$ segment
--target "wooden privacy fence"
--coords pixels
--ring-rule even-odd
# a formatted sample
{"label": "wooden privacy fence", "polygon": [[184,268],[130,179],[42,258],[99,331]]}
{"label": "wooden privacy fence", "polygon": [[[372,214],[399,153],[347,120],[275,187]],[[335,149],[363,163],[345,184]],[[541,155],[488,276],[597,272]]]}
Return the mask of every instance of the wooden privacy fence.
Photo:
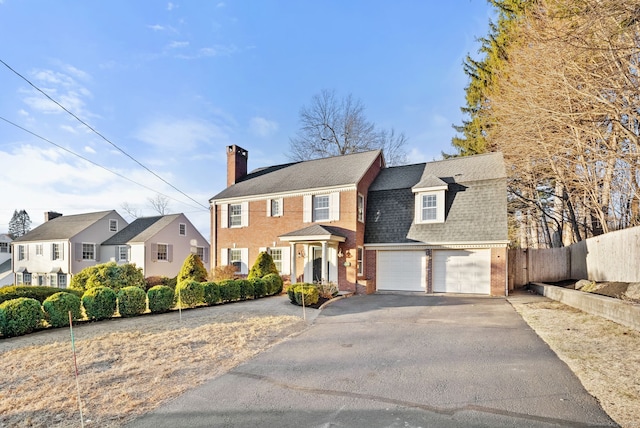
{"label": "wooden privacy fence", "polygon": [[594,237],[567,247],[547,249],[510,249],[508,254],[509,266],[509,290],[532,282],[553,282],[568,279],[587,279],[600,281],[640,282],[640,227],[634,227]]}

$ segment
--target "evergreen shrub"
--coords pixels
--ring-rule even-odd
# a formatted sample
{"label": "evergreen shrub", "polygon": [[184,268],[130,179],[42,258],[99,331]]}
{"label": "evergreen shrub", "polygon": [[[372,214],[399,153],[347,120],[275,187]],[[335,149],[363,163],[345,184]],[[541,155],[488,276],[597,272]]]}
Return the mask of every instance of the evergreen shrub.
{"label": "evergreen shrub", "polygon": [[73,321],[82,318],[81,303],[81,298],[74,294],[65,292],[58,292],[48,297],[43,303],[43,307],[46,321],[53,327],[62,327],[69,326],[69,312],[71,312]]}
{"label": "evergreen shrub", "polygon": [[102,286],[87,289],[82,298],[82,302],[87,318],[91,320],[101,320],[110,318],[113,316],[116,309],[117,295],[112,289]]}
{"label": "evergreen shrub", "polygon": [[5,337],[18,336],[26,334],[31,332],[40,326],[43,319],[43,314],[41,305],[39,301],[35,299],[23,297],[6,301],[0,304],[0,331]]}
{"label": "evergreen shrub", "polygon": [[253,284],[254,290],[254,298],[261,298],[265,296],[266,294],[266,283],[263,279],[259,278],[254,278],[250,280]]}
{"label": "evergreen shrub", "polygon": [[173,306],[174,298],[174,290],[166,285],[156,285],[149,289],[147,293],[149,310],[153,313],[160,313],[167,312]]}
{"label": "evergreen shrub", "polygon": [[215,304],[220,303],[221,299],[220,292],[220,287],[217,283],[213,282],[203,282],[204,296],[204,302],[210,306]]}
{"label": "evergreen shrub", "polygon": [[194,307],[204,302],[204,289],[202,283],[194,280],[180,281],[176,287],[175,295],[174,297],[177,305],[182,308],[189,307]]}
{"label": "evergreen shrub", "polygon": [[121,317],[131,317],[139,315],[145,312],[147,308],[147,296],[144,290],[137,286],[128,286],[121,289],[117,294],[118,310]]}

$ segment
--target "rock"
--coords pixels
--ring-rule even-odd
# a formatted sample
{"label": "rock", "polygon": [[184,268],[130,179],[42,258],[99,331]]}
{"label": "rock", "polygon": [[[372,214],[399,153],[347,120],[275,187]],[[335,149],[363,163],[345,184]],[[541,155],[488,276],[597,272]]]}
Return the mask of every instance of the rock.
{"label": "rock", "polygon": [[[592,281],[586,279],[582,279],[578,281],[577,281],[575,285],[575,290],[589,291],[595,287],[596,283]],[[584,287],[587,287],[587,290],[583,290]]]}

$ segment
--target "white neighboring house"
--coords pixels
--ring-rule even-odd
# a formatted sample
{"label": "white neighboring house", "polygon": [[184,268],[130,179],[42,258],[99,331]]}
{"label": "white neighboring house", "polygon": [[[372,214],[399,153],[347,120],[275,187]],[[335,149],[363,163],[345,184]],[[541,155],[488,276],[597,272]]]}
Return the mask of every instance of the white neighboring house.
{"label": "white neighboring house", "polygon": [[0,234],[0,286],[13,285],[14,276],[12,275],[11,262],[11,246],[12,238],[7,234]]}
{"label": "white neighboring house", "polygon": [[100,260],[100,248],[102,243],[119,232],[128,225],[127,221],[114,210],[66,216],[57,213],[49,212],[45,213],[45,223],[35,228],[26,234],[14,240],[12,244],[14,283],[18,285],[43,285],[64,288],[68,286],[72,275],[76,274],[85,268],[97,264]]}
{"label": "white neighboring house", "polygon": [[209,272],[209,253],[210,245],[187,218],[184,214],[172,214],[170,215],[138,218],[121,231],[102,243],[101,254],[101,263],[115,261],[119,264],[132,263],[142,268],[145,277],[156,276],[174,277],[178,275],[184,261],[191,252],[199,255],[205,267]]}

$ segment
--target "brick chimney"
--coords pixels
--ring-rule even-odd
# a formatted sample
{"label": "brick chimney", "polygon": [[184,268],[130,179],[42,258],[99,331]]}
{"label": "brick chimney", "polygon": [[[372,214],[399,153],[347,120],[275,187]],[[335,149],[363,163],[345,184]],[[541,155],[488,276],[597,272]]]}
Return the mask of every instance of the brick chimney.
{"label": "brick chimney", "polygon": [[236,145],[227,146],[227,186],[230,186],[236,183],[243,177],[247,175],[248,157],[248,151]]}
{"label": "brick chimney", "polygon": [[44,213],[44,221],[47,222],[50,220],[52,220],[55,218],[60,217],[63,215],[60,213],[52,211],[49,211]]}

